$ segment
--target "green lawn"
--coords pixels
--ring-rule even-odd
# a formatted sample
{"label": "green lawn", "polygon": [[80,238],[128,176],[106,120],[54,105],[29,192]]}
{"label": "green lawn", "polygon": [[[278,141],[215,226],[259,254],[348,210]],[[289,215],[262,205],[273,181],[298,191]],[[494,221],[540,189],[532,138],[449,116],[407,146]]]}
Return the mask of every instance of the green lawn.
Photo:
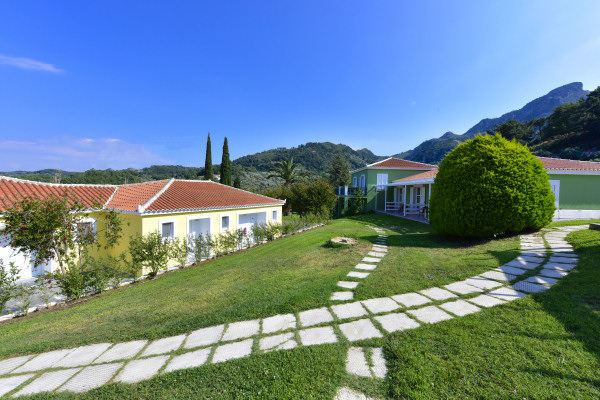
{"label": "green lawn", "polygon": [[[348,376],[344,370],[348,342],[287,350],[166,374],[135,385],[110,384],[82,395],[64,394],[41,395],[33,398],[146,399],[215,398],[222,399],[332,399],[339,386],[349,386],[375,397],[423,399],[450,398],[600,398],[600,382],[600,231],[583,231],[568,235],[582,259],[578,267],[549,291],[471,315],[357,344],[383,346],[389,369],[388,377],[384,381]],[[367,251],[377,234],[363,224],[377,225],[388,230],[389,252],[380,265],[355,291],[355,297],[363,299],[408,292],[446,284],[490,269],[513,259],[518,253],[518,237],[510,237],[489,241],[452,241],[436,236],[427,225],[374,214],[338,220],[331,225],[270,243],[246,252],[204,263],[200,266],[92,299],[72,308],[16,320],[0,327],[0,357],[96,342],[165,337],[221,323],[299,311],[331,304],[329,297],[336,288],[335,284],[347,274]],[[356,237],[361,245],[351,249],[328,248],[323,246],[329,238],[343,235]]]}

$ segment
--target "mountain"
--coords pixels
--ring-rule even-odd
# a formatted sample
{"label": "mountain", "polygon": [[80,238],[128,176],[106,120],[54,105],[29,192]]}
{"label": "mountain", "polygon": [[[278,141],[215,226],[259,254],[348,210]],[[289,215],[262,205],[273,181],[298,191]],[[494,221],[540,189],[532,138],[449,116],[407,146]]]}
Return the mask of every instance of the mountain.
{"label": "mountain", "polygon": [[460,143],[464,141],[472,138],[479,133],[483,133],[494,128],[498,124],[512,120],[516,120],[522,122],[526,122],[537,118],[541,118],[549,116],[555,108],[563,104],[575,102],[589,94],[589,91],[583,89],[583,84],[580,82],[574,82],[554,89],[545,95],[538,98],[528,103],[520,109],[508,112],[497,118],[486,118],[481,120],[462,135],[458,135],[451,132],[447,132],[439,138],[430,139],[422,143],[414,149],[394,155],[394,157],[402,157],[409,160],[428,163],[439,163],[443,157]]}

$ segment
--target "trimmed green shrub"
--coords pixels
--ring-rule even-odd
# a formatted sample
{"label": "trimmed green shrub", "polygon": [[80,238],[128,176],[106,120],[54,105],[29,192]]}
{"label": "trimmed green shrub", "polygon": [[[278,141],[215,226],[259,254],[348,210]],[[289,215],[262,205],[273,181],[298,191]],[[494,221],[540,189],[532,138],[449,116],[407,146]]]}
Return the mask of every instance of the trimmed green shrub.
{"label": "trimmed green shrub", "polygon": [[506,233],[515,233],[530,229],[539,229],[551,222],[555,208],[554,199],[546,172],[541,162],[524,146],[514,141],[509,141],[497,134],[493,136],[478,136],[460,145],[447,155],[441,164],[435,181],[430,204],[430,224],[438,233],[452,236],[485,238]]}

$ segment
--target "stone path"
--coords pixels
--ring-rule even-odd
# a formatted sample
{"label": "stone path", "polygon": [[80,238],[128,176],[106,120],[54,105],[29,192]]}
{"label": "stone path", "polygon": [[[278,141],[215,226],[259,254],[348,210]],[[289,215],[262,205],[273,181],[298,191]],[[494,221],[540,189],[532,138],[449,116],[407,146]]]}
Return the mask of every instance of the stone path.
{"label": "stone path", "polygon": [[[563,227],[545,234],[548,250],[542,236],[521,236],[522,255],[506,265],[483,274],[444,286],[387,297],[334,305],[292,314],[278,315],[258,320],[240,321],[201,329],[189,333],[152,341],[140,340],[123,343],[99,343],[71,349],[56,350],[41,354],[16,357],[0,361],[0,395],[18,396],[49,391],[83,392],[111,382],[138,382],[166,372],[212,364],[268,352],[341,341],[355,342],[359,340],[382,337],[387,333],[416,328],[423,324],[431,324],[470,314],[536,293],[547,290],[575,267],[578,259],[572,248],[564,239],[569,232],[587,227]],[[511,267],[509,274],[505,267]]]}

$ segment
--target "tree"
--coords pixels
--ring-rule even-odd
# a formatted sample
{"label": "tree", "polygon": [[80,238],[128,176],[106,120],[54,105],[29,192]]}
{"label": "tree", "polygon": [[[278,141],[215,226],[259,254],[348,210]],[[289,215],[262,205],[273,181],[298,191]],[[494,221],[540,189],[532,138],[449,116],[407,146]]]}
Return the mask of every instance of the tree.
{"label": "tree", "polygon": [[154,231],[144,236],[138,235],[130,239],[129,248],[133,264],[143,271],[145,267],[150,270],[149,277],[155,277],[161,269],[166,269],[168,261],[170,260],[173,253],[174,242],[168,240],[164,240],[158,231]]}
{"label": "tree", "polygon": [[293,210],[302,216],[310,214],[317,215],[328,218],[331,217],[332,212],[337,200],[333,186],[322,178],[317,179],[308,179],[295,183],[290,186],[291,192],[291,201]]}
{"label": "tree", "polygon": [[275,177],[283,179],[285,186],[289,186],[294,180],[298,179],[299,175],[296,169],[299,164],[293,163],[293,156],[287,160],[283,160],[275,163],[275,167],[271,168],[268,170],[271,174],[267,178],[269,179]]}
{"label": "tree", "polygon": [[524,146],[514,141],[509,141],[497,134],[493,136],[478,136],[458,146],[443,160],[436,178],[430,204],[430,223],[437,232],[445,235],[456,236],[485,238],[507,233],[515,233],[530,229],[539,229],[552,221],[555,208],[553,196],[547,174],[542,163]]}
{"label": "tree", "polygon": [[240,175],[239,173],[235,175],[235,178],[233,183],[233,187],[237,188],[241,188],[241,180]]}
{"label": "tree", "polygon": [[335,187],[345,186],[350,183],[350,179],[349,167],[348,163],[346,159],[341,153],[337,153],[334,157],[330,165],[329,176],[330,183]]}
{"label": "tree", "polygon": [[213,177],[213,172],[211,147],[210,132],[208,134],[206,149],[205,164],[204,179],[207,180],[213,180],[214,176]]}
{"label": "tree", "polygon": [[[65,191],[62,197],[50,195],[45,198],[31,197],[26,197],[6,209],[4,215],[5,228],[4,235],[8,237],[10,246],[30,256],[36,267],[46,263],[53,259],[58,261],[61,273],[65,274],[65,266],[76,260],[82,265],[90,246],[109,248],[118,243],[122,232],[122,223],[117,213],[112,210],[103,211],[98,214],[95,232],[85,220],[85,212],[90,210],[78,198]],[[103,207],[97,202],[92,208],[98,210]]]}
{"label": "tree", "polygon": [[232,167],[231,162],[229,156],[228,144],[227,137],[225,137],[223,146],[221,166],[220,169],[220,183],[226,185],[231,186],[232,182]]}

